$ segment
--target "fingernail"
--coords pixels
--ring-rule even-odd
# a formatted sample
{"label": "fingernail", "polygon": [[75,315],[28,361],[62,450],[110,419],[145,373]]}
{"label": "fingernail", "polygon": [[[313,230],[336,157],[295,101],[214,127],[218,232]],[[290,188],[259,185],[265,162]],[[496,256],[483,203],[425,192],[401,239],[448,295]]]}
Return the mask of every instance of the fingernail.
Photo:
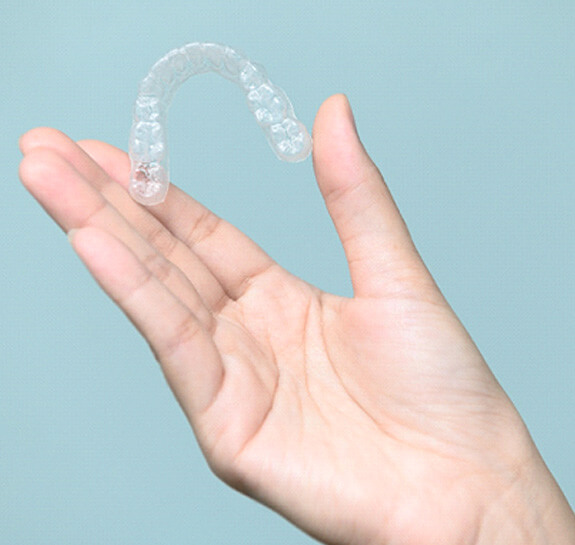
{"label": "fingernail", "polygon": [[345,99],[346,103],[347,109],[348,118],[356,134],[358,136],[358,132],[355,118],[351,104],[348,97],[345,95],[343,95]]}
{"label": "fingernail", "polygon": [[78,228],[71,228],[67,233],[67,237],[69,242],[72,243],[73,239],[75,235],[78,230]]}

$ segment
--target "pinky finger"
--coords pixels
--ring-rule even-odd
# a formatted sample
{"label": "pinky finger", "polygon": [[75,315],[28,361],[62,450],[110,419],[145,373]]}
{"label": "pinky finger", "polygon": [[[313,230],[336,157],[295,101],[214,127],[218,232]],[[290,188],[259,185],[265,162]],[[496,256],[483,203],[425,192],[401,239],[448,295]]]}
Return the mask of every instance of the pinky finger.
{"label": "pinky finger", "polygon": [[223,369],[221,360],[210,333],[181,301],[141,263],[133,252],[119,240],[105,231],[90,226],[71,232],[69,236],[72,246],[100,286],[123,311],[147,340],[160,363],[167,380],[187,416],[191,419],[209,405],[216,395],[223,379]]}

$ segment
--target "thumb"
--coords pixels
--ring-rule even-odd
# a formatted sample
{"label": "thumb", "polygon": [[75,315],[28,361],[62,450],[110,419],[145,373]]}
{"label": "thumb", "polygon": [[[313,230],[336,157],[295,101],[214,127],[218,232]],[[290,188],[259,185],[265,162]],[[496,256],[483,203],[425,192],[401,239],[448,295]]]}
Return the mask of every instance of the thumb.
{"label": "thumb", "polygon": [[319,109],[313,128],[314,147],[313,152],[314,167],[318,184],[343,246],[349,266],[354,293],[358,297],[379,297],[404,291],[413,285],[406,285],[405,281],[428,284],[431,279],[415,248],[405,224],[379,171],[366,152],[358,137],[352,112],[347,98],[343,95],[334,95],[326,100]]}

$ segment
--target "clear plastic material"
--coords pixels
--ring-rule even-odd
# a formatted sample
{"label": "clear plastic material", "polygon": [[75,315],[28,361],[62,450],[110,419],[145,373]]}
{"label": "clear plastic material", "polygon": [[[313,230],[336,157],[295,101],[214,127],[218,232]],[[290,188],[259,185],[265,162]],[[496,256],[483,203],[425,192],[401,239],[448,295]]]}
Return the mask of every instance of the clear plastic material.
{"label": "clear plastic material", "polygon": [[166,134],[167,112],[175,92],[183,82],[192,76],[207,72],[215,72],[238,85],[245,94],[249,108],[265,135],[272,149],[281,160],[293,162],[303,161],[310,153],[312,145],[311,137],[303,124],[296,117],[291,103],[284,91],[269,80],[264,68],[253,62],[240,53],[227,46],[213,43],[191,43],[171,51],[154,64],[147,76],[141,81],[133,113],[133,122],[130,135],[129,150],[131,161],[130,195],[138,202],[145,205],[160,204],[165,198],[169,185],[168,152]]}

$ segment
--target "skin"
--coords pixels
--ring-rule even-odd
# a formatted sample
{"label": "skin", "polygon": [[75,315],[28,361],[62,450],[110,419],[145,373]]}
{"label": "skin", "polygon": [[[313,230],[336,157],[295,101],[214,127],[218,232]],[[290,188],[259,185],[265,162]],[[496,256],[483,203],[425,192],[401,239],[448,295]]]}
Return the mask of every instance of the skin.
{"label": "skin", "polygon": [[348,259],[354,297],[345,298],[325,293],[286,272],[247,237],[176,187],[171,187],[165,203],[146,209],[128,197],[129,159],[124,152],[99,141],[74,142],[54,129],[36,128],[22,137],[21,181],[67,234],[74,248],[103,290],[117,303],[148,341],[214,472],[227,483],[276,510],[312,536],[328,544],[444,545],[538,543],[575,544],[575,516],[541,459],[517,411],[491,373],[482,356],[443,297],[418,254],[381,175],[361,145],[347,98],[336,94],[322,105],[315,120],[313,161],[318,184]]}

